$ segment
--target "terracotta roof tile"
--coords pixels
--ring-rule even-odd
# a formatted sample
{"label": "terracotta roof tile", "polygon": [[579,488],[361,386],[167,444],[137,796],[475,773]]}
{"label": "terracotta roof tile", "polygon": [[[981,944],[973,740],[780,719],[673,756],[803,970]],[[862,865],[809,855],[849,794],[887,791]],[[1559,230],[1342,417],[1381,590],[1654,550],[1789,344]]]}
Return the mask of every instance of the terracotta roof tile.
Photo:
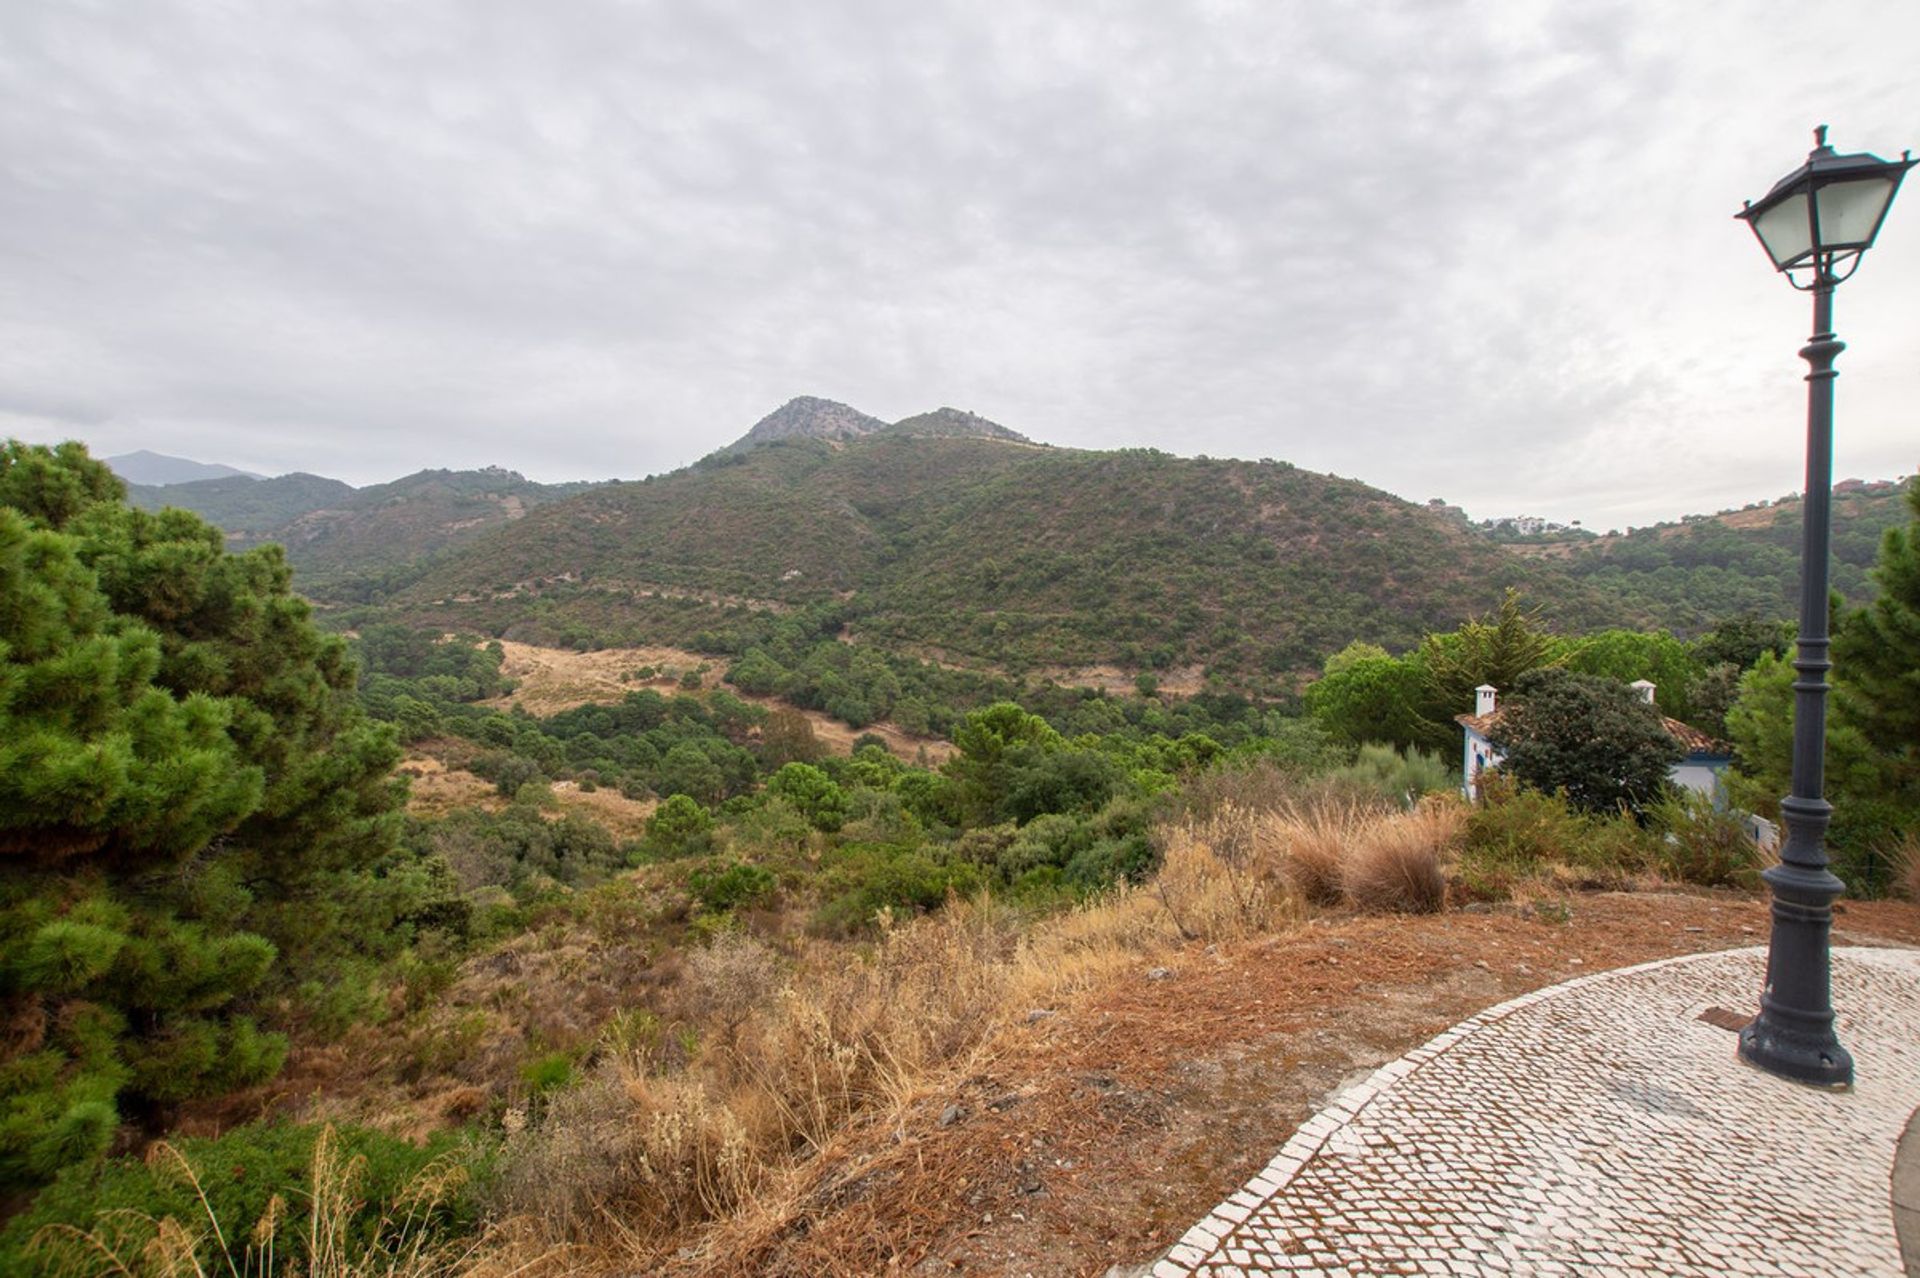
{"label": "terracotta roof tile", "polygon": [[[1669,717],[1662,716],[1662,722],[1668,733],[1690,752],[1717,755],[1731,755],[1731,746],[1708,735],[1700,730]],[[1486,715],[1455,715],[1455,721],[1483,736],[1489,736],[1503,714],[1503,706]]]}

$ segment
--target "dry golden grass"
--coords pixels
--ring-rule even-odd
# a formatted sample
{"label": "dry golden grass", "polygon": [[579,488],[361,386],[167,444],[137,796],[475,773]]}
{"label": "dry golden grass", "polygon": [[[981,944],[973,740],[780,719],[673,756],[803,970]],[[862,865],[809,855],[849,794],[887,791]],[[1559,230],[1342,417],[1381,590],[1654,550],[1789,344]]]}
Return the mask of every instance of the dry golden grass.
{"label": "dry golden grass", "polygon": [[502,1163],[498,1224],[473,1272],[483,1276],[646,1271],[724,1226],[731,1239],[775,1231],[809,1214],[800,1167],[857,1123],[887,1120],[982,1067],[996,1034],[1076,993],[1106,986],[1189,943],[1239,940],[1287,928],[1305,917],[1302,865],[1311,865],[1320,897],[1380,910],[1432,911],[1444,901],[1442,862],[1459,828],[1458,805],[1437,802],[1410,813],[1332,802],[1309,808],[1265,812],[1226,804],[1167,833],[1162,867],[1151,884],[1124,887],[1033,925],[991,899],[953,900],[937,914],[882,926],[879,938],[863,948],[815,941],[782,959],[760,941],[727,936],[687,957],[679,1005],[696,1030],[697,1050],[670,1054],[655,1043],[627,1047],[607,1058],[587,1083],[555,1099],[546,1117],[512,1138]]}
{"label": "dry golden grass", "polygon": [[1920,903],[1920,833],[1910,833],[1893,849],[1894,865],[1894,891],[1910,901]]}
{"label": "dry golden grass", "polygon": [[1430,913],[1443,909],[1446,901],[1445,859],[1454,848],[1461,833],[1464,815],[1461,805],[1451,800],[1426,801],[1415,811],[1362,824],[1355,832],[1340,874],[1345,897],[1358,909],[1375,912]]}
{"label": "dry golden grass", "polygon": [[513,1137],[502,1163],[499,1226],[475,1271],[484,1275],[644,1269],[688,1243],[701,1226],[742,1212],[774,1210],[785,1176],[860,1113],[898,1113],[956,1070],[965,1072],[998,1029],[1074,991],[1102,984],[1178,940],[1167,913],[1146,889],[1129,888],[1031,927],[993,900],[952,901],[938,914],[883,927],[879,940],[855,957],[843,946],[816,942],[791,965],[780,965],[761,942],[725,938],[688,958],[685,992],[702,1007],[700,1050],[682,1066],[643,1046],[606,1062],[588,1082],[556,1099],[544,1120]]}

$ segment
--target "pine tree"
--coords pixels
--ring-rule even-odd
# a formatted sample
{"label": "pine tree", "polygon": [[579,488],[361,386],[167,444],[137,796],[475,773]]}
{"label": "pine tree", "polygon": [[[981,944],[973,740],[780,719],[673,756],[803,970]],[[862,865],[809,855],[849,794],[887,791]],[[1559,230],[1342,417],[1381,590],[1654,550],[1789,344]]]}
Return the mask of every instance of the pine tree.
{"label": "pine tree", "polygon": [[1837,695],[1847,720],[1885,760],[1894,793],[1887,797],[1908,807],[1920,808],[1920,477],[1909,481],[1907,500],[1914,513],[1913,523],[1886,531],[1872,576],[1880,592],[1870,606],[1847,614],[1835,645]]}
{"label": "pine tree", "polygon": [[274,972],[289,980],[321,955],[354,945],[349,911],[368,894],[337,889],[392,849],[397,815],[392,734],[361,719],[343,643],[315,631],[277,547],[230,556],[218,531],[187,512],[129,510],[120,481],[76,444],[47,450],[10,441],[0,448],[0,1027],[0,1193],[32,1185],[107,1148],[122,1118],[153,1119],[177,1102],[263,1081],[279,1069],[287,1042],[260,1027],[252,1008]]}

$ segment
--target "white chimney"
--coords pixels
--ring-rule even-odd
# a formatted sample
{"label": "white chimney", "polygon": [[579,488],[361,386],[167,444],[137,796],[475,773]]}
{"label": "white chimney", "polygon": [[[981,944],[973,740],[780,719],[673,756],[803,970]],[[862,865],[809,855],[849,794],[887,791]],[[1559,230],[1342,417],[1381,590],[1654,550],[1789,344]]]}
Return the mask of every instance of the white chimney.
{"label": "white chimney", "polygon": [[1639,693],[1642,699],[1650,704],[1655,704],[1655,697],[1656,685],[1648,680],[1642,679],[1633,682],[1629,686]]}
{"label": "white chimney", "polygon": [[1491,685],[1483,684],[1476,688],[1476,705],[1475,712],[1476,716],[1484,716],[1492,714],[1495,710],[1497,690]]}

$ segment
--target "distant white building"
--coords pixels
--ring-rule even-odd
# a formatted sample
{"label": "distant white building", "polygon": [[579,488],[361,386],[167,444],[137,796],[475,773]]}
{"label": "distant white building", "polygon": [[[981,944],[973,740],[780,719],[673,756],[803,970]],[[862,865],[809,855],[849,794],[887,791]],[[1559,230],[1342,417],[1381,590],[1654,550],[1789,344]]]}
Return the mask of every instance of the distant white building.
{"label": "distant white building", "polygon": [[[1663,716],[1662,721],[1669,734],[1687,750],[1685,756],[1670,769],[1669,780],[1674,786],[1706,795],[1718,806],[1725,806],[1725,794],[1722,775],[1731,761],[1731,747],[1686,724]],[[1501,714],[1495,687],[1483,684],[1476,689],[1475,713],[1455,716],[1464,730],[1463,759],[1463,789],[1469,800],[1478,798],[1478,778],[1484,769],[1498,766],[1505,757],[1488,739]],[[1641,679],[1630,685],[1650,704],[1655,704],[1655,684]]]}

